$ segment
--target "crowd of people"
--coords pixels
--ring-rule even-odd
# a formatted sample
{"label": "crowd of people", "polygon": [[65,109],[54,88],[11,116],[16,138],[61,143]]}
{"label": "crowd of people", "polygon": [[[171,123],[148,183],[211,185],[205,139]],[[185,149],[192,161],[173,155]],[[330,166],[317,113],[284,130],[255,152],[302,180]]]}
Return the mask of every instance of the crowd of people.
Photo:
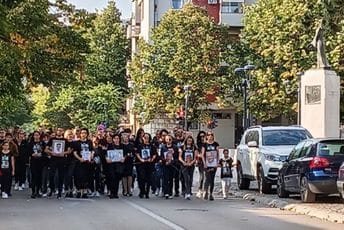
{"label": "crowd of people", "polygon": [[123,196],[133,196],[134,183],[137,179],[139,190],[139,197],[148,199],[151,194],[169,199],[182,196],[186,199],[191,199],[192,193],[193,178],[195,167],[199,170],[199,184],[196,197],[208,200],[215,200],[213,195],[215,175],[218,168],[221,170],[221,174],[223,198],[227,198],[229,191],[232,175],[231,169],[233,161],[226,148],[223,152],[223,157],[220,158],[219,149],[219,144],[215,141],[213,132],[199,131],[196,140],[181,128],[174,129],[171,133],[164,129],[157,131],[153,138],[141,128],[134,137],[129,129],[116,132],[112,130],[98,127],[95,133],[91,133],[85,128],[45,130],[41,129],[29,134],[18,128],[13,130],[0,129],[0,165],[1,198],[8,198],[12,193],[12,189],[21,191],[30,186],[32,193],[30,198],[51,197],[55,194],[59,199],[63,196],[70,198],[74,197],[81,198],[108,196],[112,199],[119,198],[120,189]]}

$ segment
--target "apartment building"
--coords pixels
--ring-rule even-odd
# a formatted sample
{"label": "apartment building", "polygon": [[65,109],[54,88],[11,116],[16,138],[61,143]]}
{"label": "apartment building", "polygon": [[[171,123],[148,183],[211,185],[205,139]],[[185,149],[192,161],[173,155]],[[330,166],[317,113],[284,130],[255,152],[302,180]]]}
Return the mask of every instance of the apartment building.
{"label": "apartment building", "polygon": [[[242,22],[243,14],[243,8],[244,4],[252,4],[256,0],[132,0],[132,16],[127,31],[128,38],[131,39],[132,57],[137,51],[137,43],[139,38],[142,38],[149,43],[152,28],[158,26],[164,14],[171,9],[177,10],[182,8],[187,3],[191,3],[197,5],[206,9],[208,13],[209,17],[213,19],[215,23],[226,25],[233,34],[239,34],[240,30],[243,26]],[[218,127],[213,130],[219,143],[224,147],[233,148],[236,136],[236,131],[241,125],[241,120],[234,109],[219,109],[215,104],[207,108],[214,111],[214,116],[218,121]],[[172,129],[176,126],[175,120],[162,116],[157,118],[149,124],[142,127],[149,133],[154,134],[157,129],[165,128]],[[137,121],[138,114],[131,113],[135,99],[128,99],[127,103],[128,119],[130,124],[130,128],[135,131],[140,127]],[[189,130],[195,134],[200,130],[207,130],[206,126],[201,124],[192,124]],[[129,88],[133,83],[129,81]]]}

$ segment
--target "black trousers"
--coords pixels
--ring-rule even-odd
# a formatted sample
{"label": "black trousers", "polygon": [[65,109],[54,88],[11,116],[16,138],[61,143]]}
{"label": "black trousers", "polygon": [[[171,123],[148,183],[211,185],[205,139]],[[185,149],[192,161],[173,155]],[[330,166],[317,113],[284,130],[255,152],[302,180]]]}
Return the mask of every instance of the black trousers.
{"label": "black trousers", "polygon": [[89,163],[85,163],[77,162],[75,170],[75,183],[76,187],[79,191],[81,189],[85,189],[89,188],[90,178],[92,177],[91,170],[92,165]]}
{"label": "black trousers", "polygon": [[65,190],[68,191],[68,190],[72,191],[73,189],[74,184],[73,181],[75,172],[75,168],[76,162],[74,159],[68,159],[68,160],[65,165],[65,175],[64,182]]}
{"label": "black trousers", "polygon": [[210,194],[212,194],[214,189],[214,184],[216,172],[216,168],[208,168],[206,169],[205,170],[205,175],[206,177],[204,187],[204,188],[207,193],[210,186]]}
{"label": "black trousers", "polygon": [[117,196],[118,196],[119,184],[122,177],[122,173],[118,170],[119,165],[115,163],[110,163],[112,164],[108,164],[109,182],[108,181],[110,189],[112,195]]}
{"label": "black trousers", "polygon": [[25,161],[21,160],[23,159],[16,158],[15,161],[15,183],[18,183],[20,185],[24,184],[26,180],[26,166]]}
{"label": "black trousers", "polygon": [[179,193],[180,180],[181,176],[180,169],[180,165],[174,165],[173,170],[173,176],[174,186],[174,190],[176,195],[179,195],[180,191]]}
{"label": "black trousers", "polygon": [[56,172],[57,174],[58,192],[61,193],[62,191],[64,179],[64,171],[65,159],[62,157],[53,157],[50,159],[50,163],[49,182],[49,186],[51,190],[51,192],[54,192],[55,188],[55,181],[54,179],[55,177]]}
{"label": "black trousers", "polygon": [[1,191],[7,193],[9,195],[11,193],[12,177],[12,170],[10,169],[2,169],[1,172],[2,176],[0,176],[1,187]]}
{"label": "black trousers", "polygon": [[203,165],[199,165],[198,167],[199,173],[199,190],[203,190],[204,189],[205,173],[205,169]]}
{"label": "black trousers", "polygon": [[42,179],[43,169],[44,165],[41,159],[32,159],[31,162],[31,168],[32,182],[31,186],[32,190],[32,194],[38,194],[39,192],[42,188]]}
{"label": "black trousers", "polygon": [[150,190],[150,188],[152,185],[153,166],[150,164],[145,163],[143,164],[137,165],[138,181],[140,192],[141,195],[148,195]]}
{"label": "black trousers", "polygon": [[163,168],[163,187],[164,195],[168,195],[172,196],[173,184],[173,178],[175,170],[172,165],[164,165]]}

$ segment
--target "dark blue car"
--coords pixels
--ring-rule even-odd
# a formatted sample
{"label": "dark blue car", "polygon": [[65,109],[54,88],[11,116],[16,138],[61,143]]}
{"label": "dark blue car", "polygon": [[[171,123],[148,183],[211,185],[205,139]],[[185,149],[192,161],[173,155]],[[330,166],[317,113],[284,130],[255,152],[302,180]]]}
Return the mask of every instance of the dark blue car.
{"label": "dark blue car", "polygon": [[296,193],[301,195],[301,200],[304,202],[314,202],[317,194],[327,195],[332,194],[338,194],[336,182],[337,180],[339,167],[344,161],[344,139],[308,139],[301,142],[294,147],[287,160],[279,172],[277,184],[277,193],[279,197],[284,198],[288,197],[292,193]]}

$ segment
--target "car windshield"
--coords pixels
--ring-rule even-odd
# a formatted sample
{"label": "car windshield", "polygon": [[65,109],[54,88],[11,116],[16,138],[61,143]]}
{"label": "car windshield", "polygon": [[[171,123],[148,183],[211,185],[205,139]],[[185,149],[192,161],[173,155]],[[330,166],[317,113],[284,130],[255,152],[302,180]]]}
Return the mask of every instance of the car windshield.
{"label": "car windshield", "polygon": [[344,141],[325,141],[327,142],[323,142],[319,143],[318,148],[318,155],[323,156],[330,156],[343,155],[344,157]]}
{"label": "car windshield", "polygon": [[289,130],[263,130],[262,135],[262,144],[266,146],[288,145],[295,145],[299,143],[300,141],[308,138],[306,131],[297,129],[293,130],[291,129],[287,129]]}

